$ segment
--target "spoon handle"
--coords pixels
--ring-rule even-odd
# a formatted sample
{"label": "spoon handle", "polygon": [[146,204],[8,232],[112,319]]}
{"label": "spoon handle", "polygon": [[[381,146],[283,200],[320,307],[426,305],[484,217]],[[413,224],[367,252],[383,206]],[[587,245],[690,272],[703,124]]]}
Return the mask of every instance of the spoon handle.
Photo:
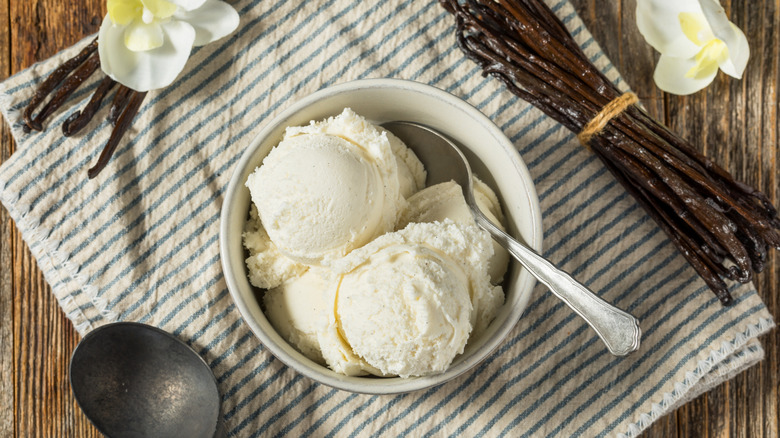
{"label": "spoon handle", "polygon": [[528,271],[580,316],[593,328],[613,355],[623,356],[638,349],[640,344],[641,332],[636,318],[604,301],[585,286],[528,247],[522,244],[498,228],[477,209],[472,209],[478,225],[487,230],[497,242],[507,249]]}

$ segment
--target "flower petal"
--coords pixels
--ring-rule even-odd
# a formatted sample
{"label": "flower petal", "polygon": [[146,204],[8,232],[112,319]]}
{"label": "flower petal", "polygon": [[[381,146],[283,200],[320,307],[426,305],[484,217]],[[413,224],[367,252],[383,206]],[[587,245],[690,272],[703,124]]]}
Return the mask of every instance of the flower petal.
{"label": "flower petal", "polygon": [[688,58],[695,55],[700,49],[683,32],[680,21],[680,13],[690,13],[701,14],[701,9],[697,0],[641,0],[637,1],[636,18],[638,29],[648,43],[660,53],[675,57]]}
{"label": "flower petal", "polygon": [[726,42],[734,37],[730,22],[723,7],[721,5],[718,0],[699,0],[701,9],[703,14],[706,18],[715,36]]}
{"label": "flower petal", "polygon": [[133,52],[124,45],[124,34],[126,26],[116,26],[111,23],[110,17],[106,16],[100,29],[98,47],[102,70],[114,80],[136,91],[146,91],[164,87],[172,83],[183,69],[189,57],[195,37],[195,30],[189,24],[175,20],[162,24],[161,28],[164,35],[163,45],[155,49],[142,52]]}
{"label": "flower petal", "polygon": [[107,6],[108,14],[113,22],[118,25],[126,25],[133,21],[133,19],[140,17],[143,6],[139,0],[107,0]]}
{"label": "flower petal", "polygon": [[124,33],[124,45],[130,50],[136,52],[151,50],[162,46],[164,38],[163,32],[160,25],[156,23],[147,24],[141,21],[135,20],[126,27]]}
{"label": "flower petal", "polygon": [[748,61],[749,55],[749,48],[747,40],[744,34],[739,28],[729,21],[725,11],[718,0],[699,0],[703,13],[707,20],[715,37],[724,42],[728,48],[729,58],[720,63],[720,67],[726,73],[736,78],[741,78]]}
{"label": "flower petal", "polygon": [[201,7],[207,0],[169,0],[170,2],[175,4],[187,11],[194,10]]}
{"label": "flower petal", "polygon": [[175,16],[176,19],[185,21],[194,27],[196,34],[194,46],[201,46],[217,40],[231,33],[238,27],[239,21],[239,17],[236,11],[231,5],[219,0],[208,0],[199,8],[192,11],[179,11]]}
{"label": "flower petal", "polygon": [[687,12],[682,12],[678,14],[678,18],[682,30],[686,37],[696,45],[700,47],[704,45],[715,38],[708,23],[704,14]]}
{"label": "flower petal", "polygon": [[144,7],[148,9],[156,18],[161,19],[167,18],[171,16],[175,13],[178,8],[176,4],[170,2],[165,0],[142,0]]}
{"label": "flower petal", "polygon": [[735,26],[732,26],[737,36],[734,42],[730,45],[727,41],[726,44],[729,49],[729,58],[720,63],[720,68],[727,74],[735,78],[740,79],[747,65],[750,54],[750,51],[747,39],[742,31]]}
{"label": "flower petal", "polygon": [[685,77],[703,78],[708,77],[718,70],[719,64],[728,59],[728,49],[723,42],[718,39],[712,39],[694,58],[695,66],[690,69]]}
{"label": "flower petal", "polygon": [[717,65],[713,65],[705,71],[701,70],[697,71],[695,76],[690,77],[686,75],[693,69],[697,67],[697,61],[693,58],[678,58],[662,55],[660,58],[654,74],[654,79],[658,87],[662,90],[669,93],[680,95],[686,95],[694,93],[704,88],[711,83],[718,71]]}

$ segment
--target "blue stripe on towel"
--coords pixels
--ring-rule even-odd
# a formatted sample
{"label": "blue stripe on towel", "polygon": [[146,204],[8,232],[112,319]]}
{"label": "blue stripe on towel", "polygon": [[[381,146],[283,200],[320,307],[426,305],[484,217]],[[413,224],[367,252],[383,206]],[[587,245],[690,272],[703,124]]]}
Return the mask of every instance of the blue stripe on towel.
{"label": "blue stripe on towel", "polygon": [[[750,305],[733,321],[718,323],[717,316],[725,313],[659,230],[592,154],[579,146],[573,134],[517,98],[460,53],[454,42],[454,21],[435,1],[381,0],[369,8],[363,2],[330,0],[311,8],[281,0],[247,1],[236,3],[243,22],[235,34],[206,49],[195,49],[191,64],[174,86],[151,94],[139,114],[152,122],[140,127],[115,153],[112,173],[91,182],[79,176],[100,151],[96,141],[111,130],[105,122],[98,129],[65,141],[47,133],[25,136],[24,146],[5,163],[0,174],[53,236],[61,237],[57,249],[79,272],[57,274],[57,290],[83,282],[90,287],[68,293],[95,325],[106,321],[95,309],[104,307],[121,320],[136,320],[161,326],[197,349],[212,369],[220,386],[229,434],[245,436],[285,435],[320,436],[557,435],[620,432],[639,410],[656,400],[661,382],[685,369],[707,345],[764,308]],[[593,330],[541,286],[534,288],[523,318],[495,352],[455,382],[412,394],[391,396],[349,394],[317,384],[283,365],[256,339],[229,296],[218,254],[218,209],[228,176],[252,134],[269,118],[301,96],[301,90],[327,87],[350,77],[374,77],[378,75],[424,81],[463,98],[498,123],[524,159],[537,187],[545,225],[545,255],[619,306],[638,314],[647,342],[636,356],[611,360]],[[552,6],[604,74],[622,81],[570,8],[563,0]],[[635,376],[624,364],[631,360],[652,368],[672,367],[665,376]],[[21,93],[42,78],[17,77],[11,93]],[[638,398],[622,387],[634,387],[638,379],[655,379]],[[60,124],[78,105],[52,116],[52,125]],[[754,303],[756,292],[738,294],[738,304]],[[688,351],[684,342],[701,337],[705,342]],[[85,97],[97,86],[92,82],[73,97]],[[683,362],[669,363],[672,354],[687,352]],[[601,381],[607,373],[616,377],[608,386]],[[606,418],[607,429],[591,431]],[[49,246],[33,243],[34,250],[48,250]],[[559,360],[577,364],[557,368]],[[18,108],[28,97],[14,102]],[[95,290],[99,300],[89,301]]]}

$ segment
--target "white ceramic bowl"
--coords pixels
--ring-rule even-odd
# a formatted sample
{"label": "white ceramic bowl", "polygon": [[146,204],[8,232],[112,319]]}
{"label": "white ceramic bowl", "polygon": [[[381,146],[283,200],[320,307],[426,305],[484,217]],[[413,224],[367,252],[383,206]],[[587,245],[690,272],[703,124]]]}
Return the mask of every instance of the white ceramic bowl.
{"label": "white ceramic bowl", "polygon": [[504,283],[506,302],[487,330],[479,336],[470,339],[463,354],[456,357],[448,370],[441,374],[412,378],[350,377],[338,374],[308,359],[287,343],[275,330],[262,312],[258,300],[262,292],[253,287],[248,279],[241,234],[249,212],[250,196],[244,184],[247,178],[282,137],[285,127],[308,124],[312,120],[320,120],[339,114],[346,106],[375,123],[397,120],[410,120],[425,124],[456,140],[463,147],[475,174],[494,189],[501,201],[510,234],[523,240],[536,250],[541,252],[542,236],[542,220],[537,196],[529,172],[512,144],[497,126],[478,110],[456,97],[442,90],[416,82],[392,79],[370,79],[345,83],[321,90],[303,98],[269,121],[249,145],[235,169],[227,190],[221,214],[220,245],[222,266],[229,290],[246,323],[267,348],[281,361],[306,376],[329,386],[358,393],[383,394],[403,393],[438,385],[469,370],[490,354],[506,336],[519,320],[526,306],[535,280],[513,260]]}

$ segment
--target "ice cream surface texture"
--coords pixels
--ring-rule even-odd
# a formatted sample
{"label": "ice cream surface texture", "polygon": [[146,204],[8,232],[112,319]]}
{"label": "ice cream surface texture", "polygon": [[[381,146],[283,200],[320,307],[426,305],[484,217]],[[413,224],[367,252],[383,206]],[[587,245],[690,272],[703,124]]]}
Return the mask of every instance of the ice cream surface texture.
{"label": "ice cream surface texture", "polygon": [[462,225],[445,218],[445,222],[413,223],[401,230],[381,236],[343,259],[333,269],[343,272],[337,291],[334,316],[342,334],[357,355],[386,375],[412,376],[444,371],[457,354],[462,353],[472,329],[474,312],[472,297],[490,294],[494,289],[490,284],[487,272],[488,261],[492,255],[492,244],[488,235],[474,225]]}
{"label": "ice cream surface texture", "polygon": [[396,147],[398,154],[394,153],[388,134],[347,108],[341,115],[305,126],[288,128],[283,138],[246,182],[264,228],[270,239],[282,254],[297,262],[312,265],[326,264],[369,242],[380,235],[393,230],[400,210],[406,207],[402,188],[409,192],[416,191],[424,182],[425,177],[421,165],[402,144]]}
{"label": "ice cream surface texture", "polygon": [[[466,208],[459,186],[452,182],[424,188],[425,170],[414,154],[398,138],[346,108],[340,115],[303,126],[286,128],[284,137],[246,181],[253,203],[244,234],[250,281],[263,291],[263,307],[267,317],[282,337],[310,359],[344,375],[417,376],[443,372],[464,349],[471,335],[486,328],[503,302],[503,290],[497,285],[505,273],[508,260],[494,254],[494,245],[488,234],[477,227]],[[503,219],[497,197],[488,186],[475,181],[481,208],[499,224]]]}
{"label": "ice cream surface texture", "polygon": [[[408,201],[409,205],[402,213],[396,227],[401,228],[412,222],[428,222],[441,221],[448,218],[456,222],[468,224],[474,223],[472,215],[462,193],[461,187],[453,181],[449,181],[425,188],[411,196]],[[503,230],[504,219],[498,199],[494,192],[485,183],[474,177],[474,195],[478,206],[488,219]],[[490,265],[490,271],[491,281],[495,284],[501,284],[509,262],[509,252],[499,244],[494,242],[494,255]]]}
{"label": "ice cream surface texture", "polygon": [[444,371],[456,355],[462,352],[471,331],[470,318],[472,309],[466,280],[462,269],[433,249],[426,246],[397,245],[383,249],[371,255],[362,265],[343,277],[340,283],[335,315],[347,344],[351,346],[355,354],[385,374],[404,377]]}
{"label": "ice cream surface texture", "polygon": [[316,269],[311,269],[283,284],[264,293],[265,314],[282,337],[292,344],[300,351],[308,357],[320,363],[325,363],[320,350],[318,338],[318,330],[326,323],[325,318],[329,305],[323,292],[329,284],[327,272],[316,273]]}

